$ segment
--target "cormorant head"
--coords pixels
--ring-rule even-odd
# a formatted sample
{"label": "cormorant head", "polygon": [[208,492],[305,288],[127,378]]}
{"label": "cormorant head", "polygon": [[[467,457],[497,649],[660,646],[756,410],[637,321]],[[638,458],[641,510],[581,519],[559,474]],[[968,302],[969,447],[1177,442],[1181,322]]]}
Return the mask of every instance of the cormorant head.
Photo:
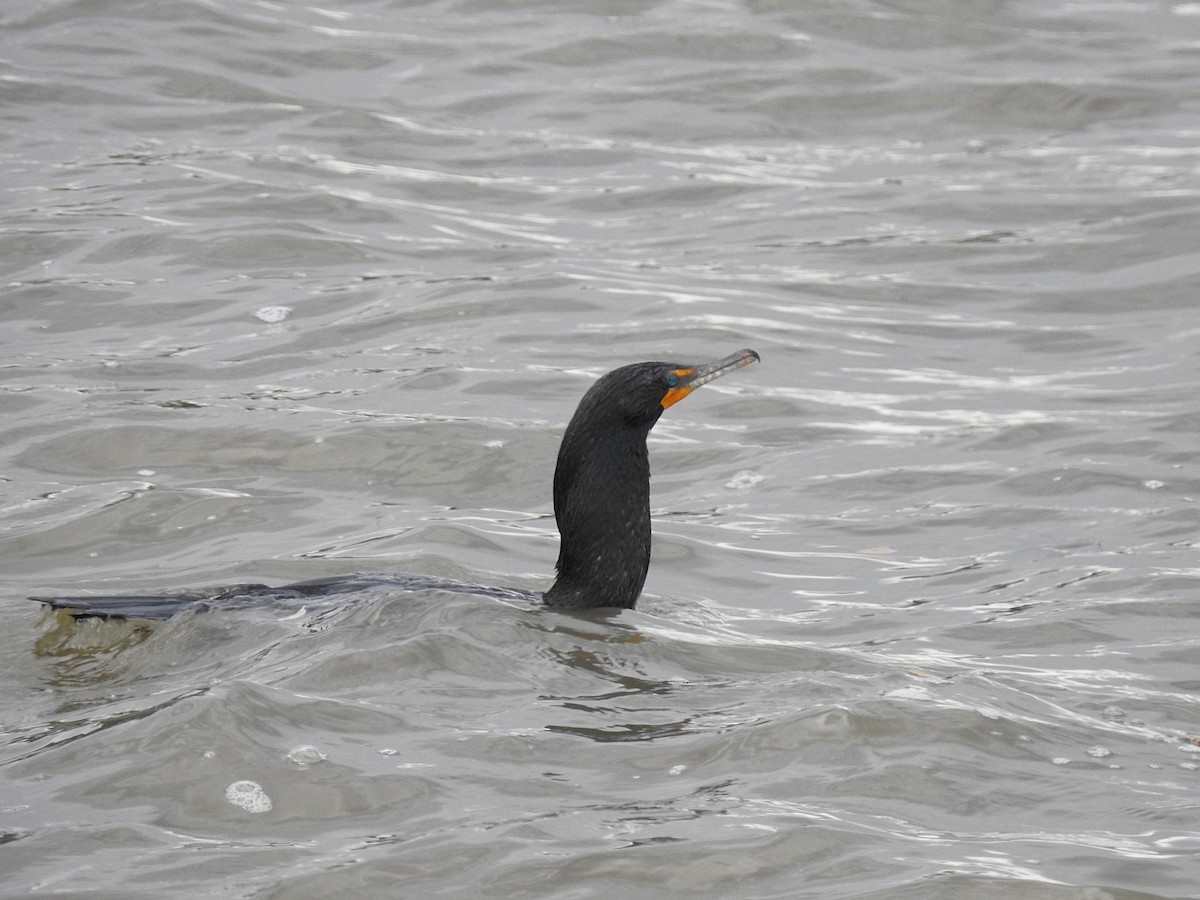
{"label": "cormorant head", "polygon": [[720,360],[700,365],[691,365],[663,362],[642,362],[618,368],[601,377],[591,388],[580,403],[577,415],[585,419],[618,417],[628,425],[649,430],[665,410],[702,385],[738,368],[760,359],[754,350],[742,350]]}

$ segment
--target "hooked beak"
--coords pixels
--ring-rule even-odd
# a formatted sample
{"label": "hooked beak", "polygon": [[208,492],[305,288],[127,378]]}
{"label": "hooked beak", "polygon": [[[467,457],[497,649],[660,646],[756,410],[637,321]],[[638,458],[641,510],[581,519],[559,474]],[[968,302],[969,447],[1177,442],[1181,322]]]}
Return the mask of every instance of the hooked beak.
{"label": "hooked beak", "polygon": [[670,374],[675,380],[659,402],[665,410],[685,397],[697,388],[730,372],[760,360],[758,353],[749,349],[743,349],[720,360],[698,366],[675,368]]}

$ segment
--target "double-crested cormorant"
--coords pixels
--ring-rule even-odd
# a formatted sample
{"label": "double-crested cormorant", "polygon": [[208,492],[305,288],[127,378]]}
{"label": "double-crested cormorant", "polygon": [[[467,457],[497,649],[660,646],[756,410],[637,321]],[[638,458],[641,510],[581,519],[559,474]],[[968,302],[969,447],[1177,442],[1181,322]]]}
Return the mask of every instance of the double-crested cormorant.
{"label": "double-crested cormorant", "polygon": [[558,455],[553,488],[554,513],[560,534],[557,580],[545,593],[484,586],[427,576],[404,574],[350,574],[273,587],[251,584],[159,595],[55,596],[30,598],[84,617],[164,619],[187,609],[222,608],[323,597],[374,588],[406,590],[441,589],[519,599],[539,600],[560,609],[633,608],[639,596],[649,567],[651,537],[647,435],[664,410],[704,384],[760,358],[754,350],[741,350],[723,359],[703,365],[645,362],[624,366],[602,376],[585,394],[566,429]]}

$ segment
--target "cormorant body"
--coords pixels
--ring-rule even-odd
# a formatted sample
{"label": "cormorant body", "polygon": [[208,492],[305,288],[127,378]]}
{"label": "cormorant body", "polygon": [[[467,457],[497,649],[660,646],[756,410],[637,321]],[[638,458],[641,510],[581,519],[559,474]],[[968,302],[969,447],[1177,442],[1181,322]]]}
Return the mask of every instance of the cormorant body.
{"label": "cormorant body", "polygon": [[756,351],[744,350],[703,366],[651,361],[624,366],[602,376],[584,395],[565,431],[558,455],[553,487],[554,512],[561,538],[556,581],[545,593],[472,584],[429,576],[400,573],[340,575],[274,587],[252,584],[152,595],[50,596],[30,598],[80,617],[166,619],[182,611],[297,602],[372,589],[415,590],[440,589],[495,597],[538,601],[560,609],[632,608],[640,595],[649,566],[651,537],[647,436],[664,410],[703,384],[760,359]]}

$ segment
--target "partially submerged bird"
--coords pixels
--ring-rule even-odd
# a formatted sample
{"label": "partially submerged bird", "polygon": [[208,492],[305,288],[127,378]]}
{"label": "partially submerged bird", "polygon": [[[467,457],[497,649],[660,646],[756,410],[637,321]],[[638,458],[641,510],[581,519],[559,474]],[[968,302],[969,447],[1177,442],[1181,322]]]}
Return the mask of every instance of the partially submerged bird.
{"label": "partially submerged bird", "polygon": [[399,573],[342,575],[274,587],[250,583],[204,590],[152,595],[52,596],[30,598],[79,617],[166,619],[185,610],[223,608],[303,600],[377,588],[400,590],[440,589],[517,599],[538,600],[559,609],[633,608],[639,596],[649,567],[651,535],[647,435],[664,411],[702,385],[760,359],[754,350],[742,350],[722,359],[698,366],[653,361],[627,365],[605,374],[586,392],[567,427],[558,454],[553,487],[554,512],[560,535],[556,582],[544,593],[472,584],[429,576]]}

